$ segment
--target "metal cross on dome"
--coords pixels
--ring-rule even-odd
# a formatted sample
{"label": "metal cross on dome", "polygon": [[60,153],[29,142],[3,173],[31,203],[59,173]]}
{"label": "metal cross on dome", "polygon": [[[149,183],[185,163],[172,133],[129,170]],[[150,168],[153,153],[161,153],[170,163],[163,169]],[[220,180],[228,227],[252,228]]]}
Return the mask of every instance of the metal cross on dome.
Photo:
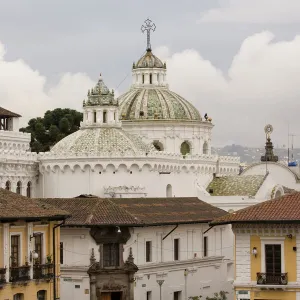
{"label": "metal cross on dome", "polygon": [[147,50],[151,50],[150,37],[150,31],[152,30],[154,32],[156,28],[155,22],[154,24],[149,18],[148,18],[141,27],[141,31],[144,33],[146,30],[147,32]]}

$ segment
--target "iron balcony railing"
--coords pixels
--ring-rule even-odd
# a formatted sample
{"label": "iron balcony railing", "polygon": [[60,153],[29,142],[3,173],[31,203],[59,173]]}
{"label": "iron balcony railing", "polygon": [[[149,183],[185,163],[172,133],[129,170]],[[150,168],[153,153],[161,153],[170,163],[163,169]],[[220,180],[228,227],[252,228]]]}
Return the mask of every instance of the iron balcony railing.
{"label": "iron balcony railing", "polygon": [[16,267],[10,267],[10,276],[9,281],[11,282],[28,281],[30,280],[30,266],[20,266]]}
{"label": "iron balcony railing", "polygon": [[5,284],[6,282],[6,268],[0,268],[0,284]]}
{"label": "iron balcony railing", "polygon": [[53,264],[35,264],[33,267],[33,279],[51,279],[54,277]]}
{"label": "iron balcony railing", "polygon": [[287,285],[288,283],[288,273],[257,273],[257,284],[264,285]]}

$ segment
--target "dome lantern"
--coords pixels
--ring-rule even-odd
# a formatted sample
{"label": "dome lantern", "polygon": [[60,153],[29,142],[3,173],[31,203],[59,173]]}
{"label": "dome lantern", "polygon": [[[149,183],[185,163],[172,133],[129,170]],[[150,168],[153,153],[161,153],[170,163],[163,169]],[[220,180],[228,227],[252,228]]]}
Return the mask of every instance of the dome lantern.
{"label": "dome lantern", "polygon": [[99,79],[95,87],[88,91],[87,100],[84,100],[83,109],[83,121],[81,124],[81,128],[94,127],[121,127],[121,123],[118,116],[118,111],[119,105],[118,101],[114,97],[114,90],[110,91],[105,84],[101,75],[101,73]]}
{"label": "dome lantern", "polygon": [[141,29],[142,33],[147,32],[147,44],[146,53],[135,63],[133,63],[132,72],[132,87],[140,87],[142,86],[147,87],[158,86],[163,87],[167,87],[166,76],[166,64],[162,62],[159,58],[155,56],[152,52],[150,40],[150,32],[155,31],[156,27],[154,23],[151,20],[147,19],[142,26]]}

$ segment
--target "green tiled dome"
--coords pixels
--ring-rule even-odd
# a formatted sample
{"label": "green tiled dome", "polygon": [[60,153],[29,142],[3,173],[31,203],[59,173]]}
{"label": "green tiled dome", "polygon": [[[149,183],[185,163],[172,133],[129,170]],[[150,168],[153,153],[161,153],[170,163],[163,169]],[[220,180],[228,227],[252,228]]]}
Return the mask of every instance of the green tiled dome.
{"label": "green tiled dome", "polygon": [[155,119],[168,120],[178,120],[197,121],[201,121],[201,116],[197,109],[190,103],[182,97],[166,88],[155,87],[151,88],[142,88],[134,88],[129,91],[118,98],[120,105],[120,118],[123,120],[144,120],[142,119],[151,120]]}
{"label": "green tiled dome", "polygon": [[91,129],[82,129],[66,137],[60,141],[51,149],[51,153],[55,154],[83,155],[101,156],[101,154],[113,153],[134,155],[151,151],[155,151],[153,146],[147,145],[138,137],[128,133],[119,128],[93,128]]}

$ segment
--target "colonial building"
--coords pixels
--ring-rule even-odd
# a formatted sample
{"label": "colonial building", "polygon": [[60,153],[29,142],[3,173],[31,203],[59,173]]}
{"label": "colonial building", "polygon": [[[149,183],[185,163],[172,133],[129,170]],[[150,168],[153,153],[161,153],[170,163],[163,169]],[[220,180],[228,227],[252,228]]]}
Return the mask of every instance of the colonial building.
{"label": "colonial building", "polygon": [[[58,259],[54,260],[56,253],[59,258],[59,230],[57,223],[63,221],[68,216],[67,212],[36,200],[27,198],[3,189],[0,189],[0,276],[0,299],[5,300],[24,300],[29,299],[48,300],[52,300],[54,291],[59,295],[59,281],[55,281],[55,274],[59,274],[59,268]],[[57,252],[53,254],[53,249],[57,246]]]}
{"label": "colonial building", "polygon": [[232,229],[235,235],[235,277],[234,284],[236,299],[251,300],[267,299],[296,300],[300,299],[300,256],[299,252],[300,244],[300,193],[296,192],[282,197],[264,202],[241,210],[217,219],[210,224],[216,226],[232,224]]}
{"label": "colonial building", "polygon": [[217,216],[222,216],[227,213],[196,198],[143,198],[105,199],[81,196],[81,198],[65,199],[43,199],[42,201],[62,209],[68,209],[72,216],[61,229],[61,298],[65,300],[103,300],[156,299],[187,299],[191,296],[211,296],[216,292],[223,290],[229,292],[229,300],[232,296],[233,264],[233,244],[230,226],[217,226],[210,230],[208,223]]}

